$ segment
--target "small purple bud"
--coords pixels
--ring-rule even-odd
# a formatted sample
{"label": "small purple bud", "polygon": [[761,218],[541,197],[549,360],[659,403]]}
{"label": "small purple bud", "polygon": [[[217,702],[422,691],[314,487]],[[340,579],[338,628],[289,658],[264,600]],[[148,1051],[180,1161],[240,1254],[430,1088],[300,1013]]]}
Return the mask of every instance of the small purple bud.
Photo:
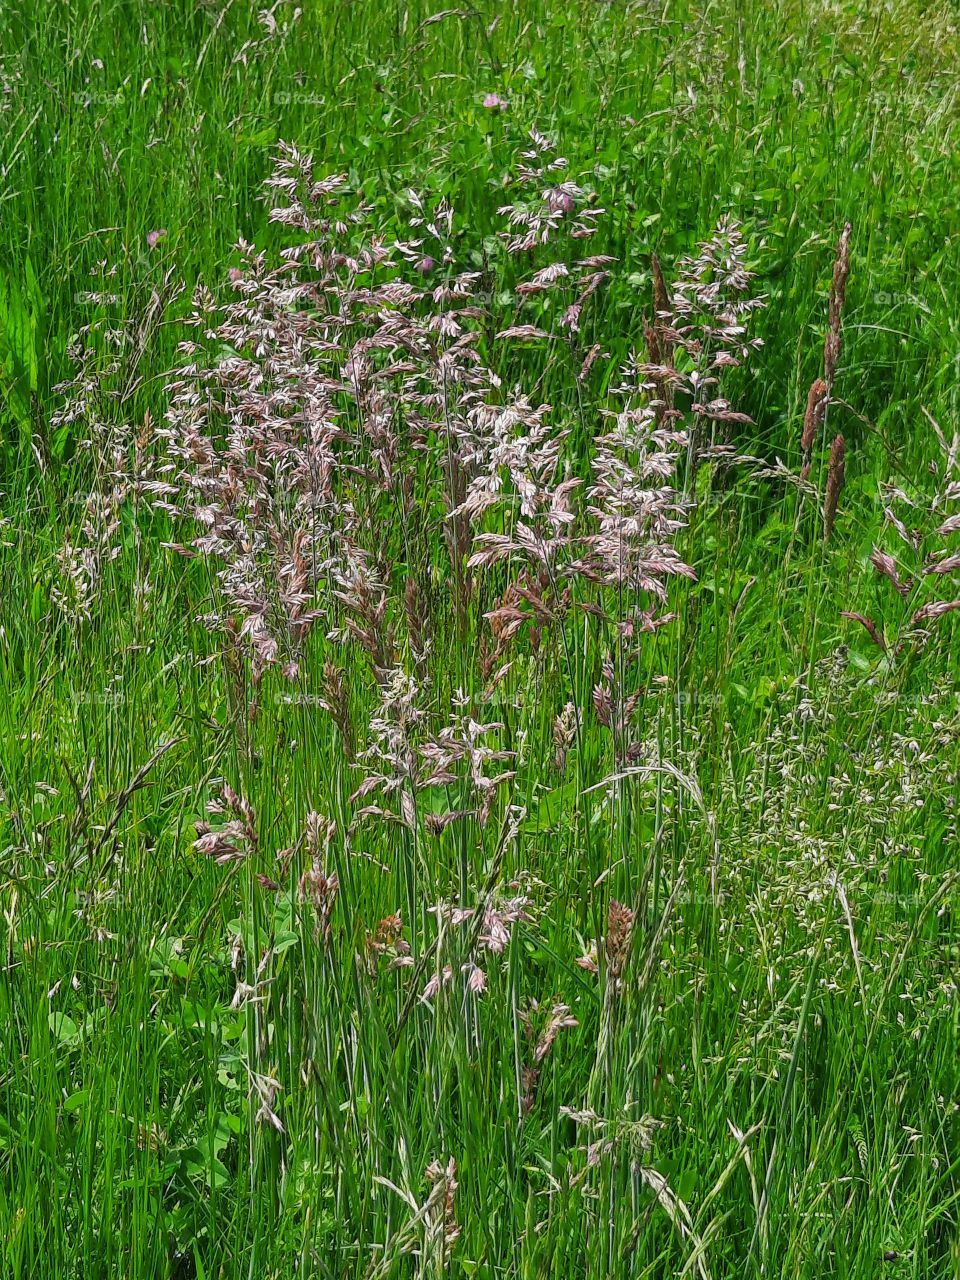
{"label": "small purple bud", "polygon": [[416,263],[416,269],[419,274],[425,276],[431,273],[435,266],[435,260],[427,254]]}
{"label": "small purple bud", "polygon": [[167,236],[167,231],[164,227],[159,229],[148,231],[146,238],[149,249],[155,248],[159,240]]}
{"label": "small purple bud", "polygon": [[506,110],[508,106],[508,101],[495,93],[488,93],[483,100],[483,106],[488,110],[501,112]]}

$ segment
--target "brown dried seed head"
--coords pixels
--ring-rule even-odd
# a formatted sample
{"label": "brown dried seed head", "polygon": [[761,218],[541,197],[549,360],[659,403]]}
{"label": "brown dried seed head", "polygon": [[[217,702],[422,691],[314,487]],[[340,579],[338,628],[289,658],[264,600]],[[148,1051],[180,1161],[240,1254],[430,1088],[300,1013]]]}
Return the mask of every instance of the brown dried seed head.
{"label": "brown dried seed head", "polygon": [[612,694],[610,688],[604,684],[597,684],[593,691],[592,698],[595,712],[600,723],[607,728],[611,727],[613,719],[614,708]]}
{"label": "brown dried seed head", "polygon": [[539,1070],[533,1067],[525,1066],[521,1070],[521,1085],[524,1091],[521,1102],[521,1113],[526,1116],[532,1110],[535,1100],[537,1086],[539,1078]]}
{"label": "brown dried seed head", "polygon": [[847,222],[838,243],[829,298],[828,330],[825,338],[823,362],[824,366],[824,379],[829,391],[832,387],[841,348],[841,320],[846,294],[846,288],[850,265],[849,248],[851,226]]}
{"label": "brown dried seed head", "polygon": [[659,327],[672,311],[670,295],[657,254],[651,254],[651,264],[653,288],[654,323]]}
{"label": "brown dried seed head", "polygon": [[553,726],[553,740],[555,751],[554,761],[558,771],[562,772],[565,766],[567,754],[575,738],[577,729],[576,712],[573,703],[568,702],[561,713],[556,716]]}
{"label": "brown dried seed head", "polygon": [[312,864],[302,875],[298,887],[298,896],[302,902],[311,901],[315,911],[314,939],[325,946],[329,944],[331,936],[331,922],[335,902],[339,892],[339,882],[336,873],[327,874]]}
{"label": "brown dried seed head", "polygon": [[351,758],[354,753],[354,738],[350,713],[349,698],[342,672],[328,657],[324,664],[322,685],[323,693],[323,705],[330,713],[341,735],[346,755]]}
{"label": "brown dried seed head", "polygon": [[404,604],[410,646],[419,677],[424,678],[426,673],[426,658],[429,645],[429,613],[423,593],[414,577],[408,576],[405,587]]}
{"label": "brown dried seed head", "polygon": [[842,434],[838,434],[834,439],[831,449],[823,512],[824,528],[824,539],[828,541],[833,531],[840,495],[844,486],[845,472],[845,443]]}
{"label": "brown dried seed head", "polygon": [[611,899],[608,910],[608,925],[606,939],[606,948],[608,971],[613,980],[619,978],[623,971],[629,952],[634,920],[634,912],[615,900]]}
{"label": "brown dried seed head", "polygon": [[652,324],[646,335],[652,364],[671,367],[673,363],[674,341],[672,336],[672,323],[673,307],[670,293],[657,254],[651,254],[651,262],[653,293],[653,313]]}
{"label": "brown dried seed head", "polygon": [[830,296],[829,315],[829,326],[832,331],[838,331],[842,312],[845,302],[847,281],[850,267],[849,246],[851,231],[851,223],[846,223],[837,246],[837,252],[833,270]]}
{"label": "brown dried seed head", "polygon": [[828,330],[825,338],[823,362],[824,366],[824,378],[828,388],[832,387],[836,372],[836,368],[838,363],[841,344],[839,331]]}
{"label": "brown dried seed head", "polygon": [[818,377],[811,385],[809,390],[801,441],[801,447],[804,455],[808,455],[814,446],[819,428],[823,422],[827,406],[828,390],[826,382]]}
{"label": "brown dried seed head", "polygon": [[847,619],[858,622],[867,632],[875,644],[886,654],[888,646],[873,620],[858,612],[852,611],[842,611],[840,616]]}
{"label": "brown dried seed head", "polygon": [[916,625],[928,621],[934,621],[950,613],[960,610],[960,600],[952,601],[935,601],[922,606],[911,618],[912,624]]}
{"label": "brown dried seed head", "polygon": [[898,593],[904,598],[909,597],[912,587],[912,583],[902,581],[898,574],[896,562],[892,556],[878,548],[874,546],[870,559],[876,570],[890,581]]}
{"label": "brown dried seed head", "polygon": [[562,1028],[576,1027],[578,1023],[576,1018],[570,1015],[569,1007],[561,1003],[554,1004],[549,1021],[537,1043],[534,1055],[534,1062],[539,1066],[548,1055],[559,1032]]}

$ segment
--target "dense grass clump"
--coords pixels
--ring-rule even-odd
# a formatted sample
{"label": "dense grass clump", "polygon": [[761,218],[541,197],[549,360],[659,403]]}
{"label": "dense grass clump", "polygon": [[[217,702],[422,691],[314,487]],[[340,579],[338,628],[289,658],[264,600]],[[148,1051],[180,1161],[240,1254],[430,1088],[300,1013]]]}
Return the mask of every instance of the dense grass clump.
{"label": "dense grass clump", "polygon": [[0,9],[0,667],[0,906],[0,1275],[22,1280],[338,1277],[960,1277],[957,613],[960,609],[958,22],[950,4],[530,3],[446,9],[425,3],[123,4],[28,2]]}

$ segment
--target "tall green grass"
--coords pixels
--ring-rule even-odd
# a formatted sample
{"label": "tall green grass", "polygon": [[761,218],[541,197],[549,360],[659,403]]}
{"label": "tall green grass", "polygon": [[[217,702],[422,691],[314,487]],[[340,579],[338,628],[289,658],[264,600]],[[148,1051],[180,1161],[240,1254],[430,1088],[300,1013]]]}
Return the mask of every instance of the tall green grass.
{"label": "tall green grass", "polygon": [[[18,1280],[112,1277],[633,1276],[949,1277],[959,1275],[956,621],[944,617],[925,645],[885,658],[844,610],[882,623],[892,650],[911,613],[867,560],[883,533],[882,482],[933,495],[939,451],[924,409],[951,435],[958,421],[958,35],[950,5],[528,3],[453,9],[397,1],[282,5],[270,37],[250,5],[26,2],[0,8],[0,558],[0,906],[0,1272]],[[767,306],[757,322],[766,348],[739,380],[740,451],[798,470],[806,390],[819,371],[834,244],[849,219],[853,262],[830,428],[847,437],[847,478],[834,538],[824,546],[816,500],[777,478],[736,479],[704,497],[682,545],[699,578],[676,593],[677,622],[649,639],[641,726],[647,755],[673,765],[610,784],[610,745],[589,712],[601,651],[586,622],[520,660],[488,709],[524,751],[510,798],[526,816],[415,837],[369,824],[349,833],[356,776],[318,693],[326,642],[316,643],[307,698],[268,674],[249,722],[216,637],[201,624],[210,582],[161,548],[165,530],[130,509],[92,620],[71,621],[55,606],[59,549],[79,528],[93,463],[81,423],[51,428],[74,334],[96,320],[141,324],[166,276],[222,288],[239,237],[277,249],[261,193],[279,139],[312,151],[321,171],[346,170],[384,223],[395,226],[409,185],[454,203],[465,256],[483,261],[515,150],[534,123],[552,134],[609,211],[592,246],[620,264],[589,325],[611,371],[644,336],[651,251],[670,269],[728,211],[743,221]],[[455,981],[428,1004],[417,997],[438,966],[467,964],[466,938],[424,908],[514,882],[534,903],[474,998]],[[119,421],[161,420],[184,307],[150,327],[108,410]],[[255,808],[262,862],[220,868],[194,852],[195,825],[223,777]],[[311,809],[338,823],[318,862],[340,879],[329,939],[270,859],[299,842]],[[443,721],[456,687],[479,695],[480,616],[458,637],[439,583],[431,713]],[[367,935],[407,902],[399,869],[416,861],[424,926],[415,972],[371,957]],[[603,975],[609,896],[637,910],[630,963],[618,993]],[[573,697],[585,719],[562,772],[553,764],[552,722]],[[350,660],[351,723],[362,744],[374,698],[370,678]],[[457,1239],[444,1243],[443,1187],[426,1170],[455,1158]],[[573,422],[583,421],[564,380],[547,364],[539,391]],[[570,1012],[531,1087],[537,1042],[556,1004]],[[85,302],[105,259],[115,303]],[[822,490],[826,451],[818,448],[809,480]],[[266,892],[254,874],[271,867],[281,889]],[[502,114],[482,107],[489,91],[509,100]],[[595,943],[601,974],[578,965]]]}

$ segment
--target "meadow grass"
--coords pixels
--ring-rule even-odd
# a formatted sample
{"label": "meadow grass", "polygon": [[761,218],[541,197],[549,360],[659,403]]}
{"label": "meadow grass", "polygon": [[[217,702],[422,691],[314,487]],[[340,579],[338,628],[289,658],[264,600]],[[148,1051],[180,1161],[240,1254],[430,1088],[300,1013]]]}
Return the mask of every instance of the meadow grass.
{"label": "meadow grass", "polygon": [[[523,3],[507,7],[331,0],[274,6],[25,1],[0,7],[0,665],[0,904],[0,1274],[18,1279],[442,1276],[958,1277],[958,741],[956,540],[960,246],[960,41],[955,8],[941,3]],[[741,226],[752,351],[721,376],[736,421],[699,414],[689,375],[705,354],[677,339],[684,267],[726,216]],[[340,211],[363,208],[355,225],[317,239],[392,250],[393,265],[304,260],[296,298],[270,272],[306,235],[269,213],[302,193],[268,188],[282,142],[311,155],[314,176],[345,175]],[[566,159],[576,196],[557,196],[549,244],[508,253],[500,208],[525,201],[518,159],[534,128]],[[851,224],[839,362],[809,451],[800,447],[810,385],[821,374],[838,240]],[[575,329],[560,320],[584,256],[611,258]],[[634,449],[604,443],[613,414],[679,437]],[[639,572],[617,502],[644,492]],[[196,286],[234,310],[188,326]],[[478,362],[452,354],[438,316],[468,331]],[[436,248],[391,249],[425,235],[411,189],[437,224]],[[533,270],[558,262],[572,275],[525,295]],[[662,371],[622,391],[632,354]],[[670,312],[656,315],[653,254],[662,265]],[[460,270],[476,274],[460,294],[428,295]],[[596,212],[596,234],[571,241],[569,225]],[[506,427],[477,407],[521,409]]]}

